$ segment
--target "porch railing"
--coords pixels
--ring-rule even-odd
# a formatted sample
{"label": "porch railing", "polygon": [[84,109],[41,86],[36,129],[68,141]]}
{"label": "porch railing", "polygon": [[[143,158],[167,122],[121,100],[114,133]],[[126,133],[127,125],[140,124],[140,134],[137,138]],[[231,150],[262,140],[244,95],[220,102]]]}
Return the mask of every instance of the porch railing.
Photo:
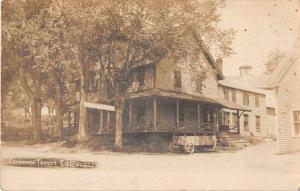
{"label": "porch railing", "polygon": [[[125,133],[146,132],[164,132],[185,133],[213,133],[216,131],[217,127],[215,123],[199,123],[198,125],[198,122],[190,121],[179,122],[179,126],[177,125],[177,121],[167,120],[158,120],[155,126],[154,121],[155,120],[143,120],[138,122],[128,123],[123,124],[123,132]],[[115,129],[114,126],[108,126],[105,128],[100,129],[98,133],[113,133]]]}

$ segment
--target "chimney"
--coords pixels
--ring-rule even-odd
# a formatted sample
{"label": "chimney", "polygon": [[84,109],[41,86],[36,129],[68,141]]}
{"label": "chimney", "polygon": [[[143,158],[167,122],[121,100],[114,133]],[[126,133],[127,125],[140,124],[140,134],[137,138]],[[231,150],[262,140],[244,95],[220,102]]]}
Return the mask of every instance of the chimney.
{"label": "chimney", "polygon": [[222,58],[218,58],[217,60],[216,58],[216,63],[220,69],[222,73],[223,71],[223,62]]}
{"label": "chimney", "polygon": [[241,66],[239,68],[240,72],[240,76],[242,77],[245,76],[249,76],[251,72],[252,66],[246,65]]}

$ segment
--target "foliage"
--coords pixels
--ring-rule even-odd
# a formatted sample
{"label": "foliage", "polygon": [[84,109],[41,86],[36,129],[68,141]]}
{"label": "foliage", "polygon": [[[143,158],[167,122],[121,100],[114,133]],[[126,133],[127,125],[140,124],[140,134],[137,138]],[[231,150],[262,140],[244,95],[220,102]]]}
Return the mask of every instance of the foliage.
{"label": "foliage", "polygon": [[271,74],[276,68],[279,64],[281,64],[283,60],[285,57],[285,53],[278,50],[274,50],[276,51],[273,51],[269,54],[268,59],[268,60],[265,64],[265,69],[267,74]]}
{"label": "foliage", "polygon": [[3,45],[3,70],[7,76],[6,83],[17,73],[28,96],[44,102],[55,99],[59,104],[67,102],[70,96],[67,83],[75,78],[81,78],[81,95],[82,101],[87,90],[88,71],[96,66],[100,67],[101,79],[110,85],[114,93],[114,101],[116,108],[123,109],[132,70],[140,65],[156,63],[163,59],[169,59],[176,67],[185,68],[195,80],[203,81],[206,77],[208,72],[199,56],[200,49],[199,42],[195,41],[195,34],[199,35],[209,46],[210,50],[215,53],[215,57],[226,57],[233,53],[230,46],[235,33],[232,29],[223,30],[218,27],[221,17],[217,10],[225,6],[224,0],[166,0],[159,3],[155,0],[133,0],[129,1],[121,0],[112,1],[108,0],[26,0],[20,1],[8,0],[3,2],[2,11],[3,29],[2,33]]}

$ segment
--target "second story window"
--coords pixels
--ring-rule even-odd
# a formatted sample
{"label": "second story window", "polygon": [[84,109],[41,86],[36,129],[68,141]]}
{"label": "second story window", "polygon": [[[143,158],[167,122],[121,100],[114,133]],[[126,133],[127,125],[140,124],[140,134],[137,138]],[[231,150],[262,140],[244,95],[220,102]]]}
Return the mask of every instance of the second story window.
{"label": "second story window", "polygon": [[195,84],[196,82],[196,90],[194,90],[198,93],[202,93],[203,89],[202,87],[203,85],[202,81],[198,79],[197,78]]}
{"label": "second story window", "polygon": [[243,94],[243,104],[249,106],[249,94],[245,92]]}
{"label": "second story window", "polygon": [[259,99],[259,95],[255,95],[255,103],[256,107],[259,107],[260,105]]}
{"label": "second story window", "polygon": [[229,100],[229,89],[225,88],[223,88],[224,98],[227,100]]}
{"label": "second story window", "polygon": [[232,102],[236,103],[236,90],[232,89]]}
{"label": "second story window", "polygon": [[87,89],[88,87],[88,92],[96,92],[97,90],[98,82],[97,75],[96,71],[90,71],[88,77],[88,81],[87,86],[88,84]]}
{"label": "second story window", "polygon": [[267,114],[267,115],[276,116],[276,112],[275,108],[268,107],[266,108]]}
{"label": "second story window", "polygon": [[75,80],[75,90],[76,92],[80,92],[80,88],[81,84],[80,85],[80,80],[76,79],[78,80]]}
{"label": "second story window", "polygon": [[144,86],[145,84],[145,67],[142,67],[137,73],[137,81],[139,82],[139,86]]}
{"label": "second story window", "polygon": [[110,82],[107,82],[107,98],[109,99],[113,98],[113,94],[114,95],[112,86]]}
{"label": "second story window", "polygon": [[174,73],[174,88],[181,88],[181,71],[175,70]]}

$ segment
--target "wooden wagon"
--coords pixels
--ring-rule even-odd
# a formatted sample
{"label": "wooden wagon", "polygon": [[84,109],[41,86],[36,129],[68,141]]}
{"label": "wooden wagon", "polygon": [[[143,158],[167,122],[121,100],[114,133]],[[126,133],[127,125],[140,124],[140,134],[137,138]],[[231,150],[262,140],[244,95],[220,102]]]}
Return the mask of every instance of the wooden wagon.
{"label": "wooden wagon", "polygon": [[195,149],[203,150],[207,151],[209,150],[214,151],[216,147],[217,143],[217,139],[215,135],[175,135],[174,133],[174,135],[171,142],[169,146],[169,150],[172,152],[181,151],[191,154],[194,153]]}

